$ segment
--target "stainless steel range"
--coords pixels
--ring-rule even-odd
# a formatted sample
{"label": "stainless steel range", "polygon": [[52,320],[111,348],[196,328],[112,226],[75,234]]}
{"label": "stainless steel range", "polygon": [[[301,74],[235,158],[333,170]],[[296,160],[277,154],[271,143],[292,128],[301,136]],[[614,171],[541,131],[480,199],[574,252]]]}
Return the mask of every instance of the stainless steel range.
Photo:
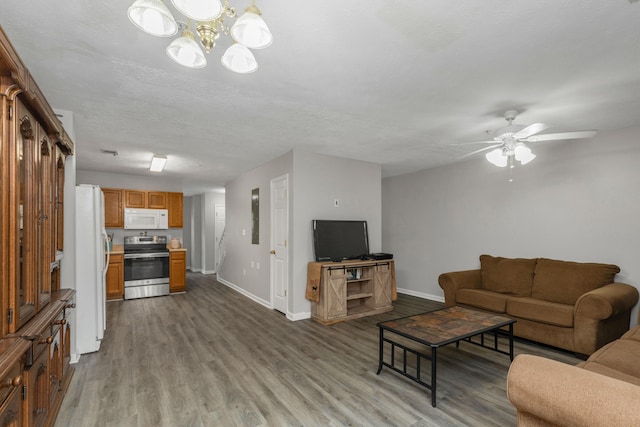
{"label": "stainless steel range", "polygon": [[165,295],[169,295],[169,253],[166,236],[130,236],[124,238],[124,300]]}

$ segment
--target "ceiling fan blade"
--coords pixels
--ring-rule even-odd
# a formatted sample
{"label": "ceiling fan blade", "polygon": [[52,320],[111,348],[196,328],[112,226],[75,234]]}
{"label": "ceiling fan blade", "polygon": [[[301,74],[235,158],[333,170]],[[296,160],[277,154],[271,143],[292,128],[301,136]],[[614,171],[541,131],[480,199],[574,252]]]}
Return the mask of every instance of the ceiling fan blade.
{"label": "ceiling fan blade", "polygon": [[500,141],[492,140],[488,141],[478,141],[472,142],[456,143],[450,144],[448,145],[457,146],[467,145],[476,144],[500,144]]}
{"label": "ceiling fan blade", "polygon": [[464,155],[459,158],[461,159],[466,158],[472,156],[481,152],[489,150],[496,147],[500,147],[502,144],[500,143],[498,144],[496,144],[486,147],[483,148]]}
{"label": "ceiling fan blade", "polygon": [[549,141],[552,140],[559,140],[576,139],[593,137],[598,131],[592,130],[588,131],[579,131],[548,134],[539,135],[531,136],[525,139],[526,142]]}
{"label": "ceiling fan blade", "polygon": [[549,126],[543,123],[534,123],[513,134],[513,139],[523,139],[531,136],[548,128]]}

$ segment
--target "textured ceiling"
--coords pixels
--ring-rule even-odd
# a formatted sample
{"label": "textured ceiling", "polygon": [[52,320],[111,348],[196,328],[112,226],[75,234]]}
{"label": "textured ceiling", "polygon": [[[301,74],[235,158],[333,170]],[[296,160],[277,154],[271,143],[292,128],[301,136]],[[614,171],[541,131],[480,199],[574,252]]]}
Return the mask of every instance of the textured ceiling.
{"label": "textured ceiling", "polygon": [[[505,0],[357,1],[314,1],[256,0],[275,38],[271,47],[254,52],[260,68],[252,75],[238,75],[225,70],[218,60],[231,41],[223,35],[208,57],[209,65],[201,70],[189,70],[172,62],[163,52],[171,39],[151,37],[132,26],[125,14],[132,0],[95,1],[1,0],[0,23],[53,107],[74,112],[78,169],[146,175],[152,153],[166,154],[169,159],[163,175],[181,180],[185,193],[191,194],[223,187],[225,182],[294,148],[380,163],[385,177],[455,162],[479,146],[456,146],[451,144],[488,139],[486,133],[505,125],[503,111],[514,108],[521,112],[516,123],[544,122],[551,126],[545,133],[590,129],[605,131],[638,124],[640,106],[640,4],[622,0],[563,0],[509,1]],[[249,0],[229,0],[240,11],[249,4]],[[100,149],[119,150],[118,157],[102,154]]]}

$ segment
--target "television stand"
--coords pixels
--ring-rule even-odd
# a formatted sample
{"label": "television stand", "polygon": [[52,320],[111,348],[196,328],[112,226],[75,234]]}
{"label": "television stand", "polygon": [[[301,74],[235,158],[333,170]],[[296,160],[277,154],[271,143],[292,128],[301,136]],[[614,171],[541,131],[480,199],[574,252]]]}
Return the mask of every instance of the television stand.
{"label": "television stand", "polygon": [[322,263],[320,272],[319,301],[311,301],[311,316],[313,320],[326,325],[338,322],[377,314],[393,310],[392,302],[393,296],[393,276],[392,272],[394,268],[393,260],[354,260],[350,261]]}

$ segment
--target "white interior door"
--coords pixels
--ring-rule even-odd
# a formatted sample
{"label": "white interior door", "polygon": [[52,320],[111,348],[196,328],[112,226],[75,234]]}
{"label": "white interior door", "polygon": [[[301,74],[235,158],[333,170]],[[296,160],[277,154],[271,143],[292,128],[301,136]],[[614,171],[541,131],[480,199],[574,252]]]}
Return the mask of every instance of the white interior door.
{"label": "white interior door", "polygon": [[271,234],[271,253],[270,262],[271,288],[272,304],[274,309],[286,314],[288,309],[287,297],[288,289],[288,225],[289,221],[288,214],[288,175],[285,175],[271,180]]}
{"label": "white interior door", "polygon": [[217,273],[220,262],[222,254],[221,255],[220,241],[221,241],[225,226],[225,205],[216,204],[214,208],[215,210],[215,269]]}

